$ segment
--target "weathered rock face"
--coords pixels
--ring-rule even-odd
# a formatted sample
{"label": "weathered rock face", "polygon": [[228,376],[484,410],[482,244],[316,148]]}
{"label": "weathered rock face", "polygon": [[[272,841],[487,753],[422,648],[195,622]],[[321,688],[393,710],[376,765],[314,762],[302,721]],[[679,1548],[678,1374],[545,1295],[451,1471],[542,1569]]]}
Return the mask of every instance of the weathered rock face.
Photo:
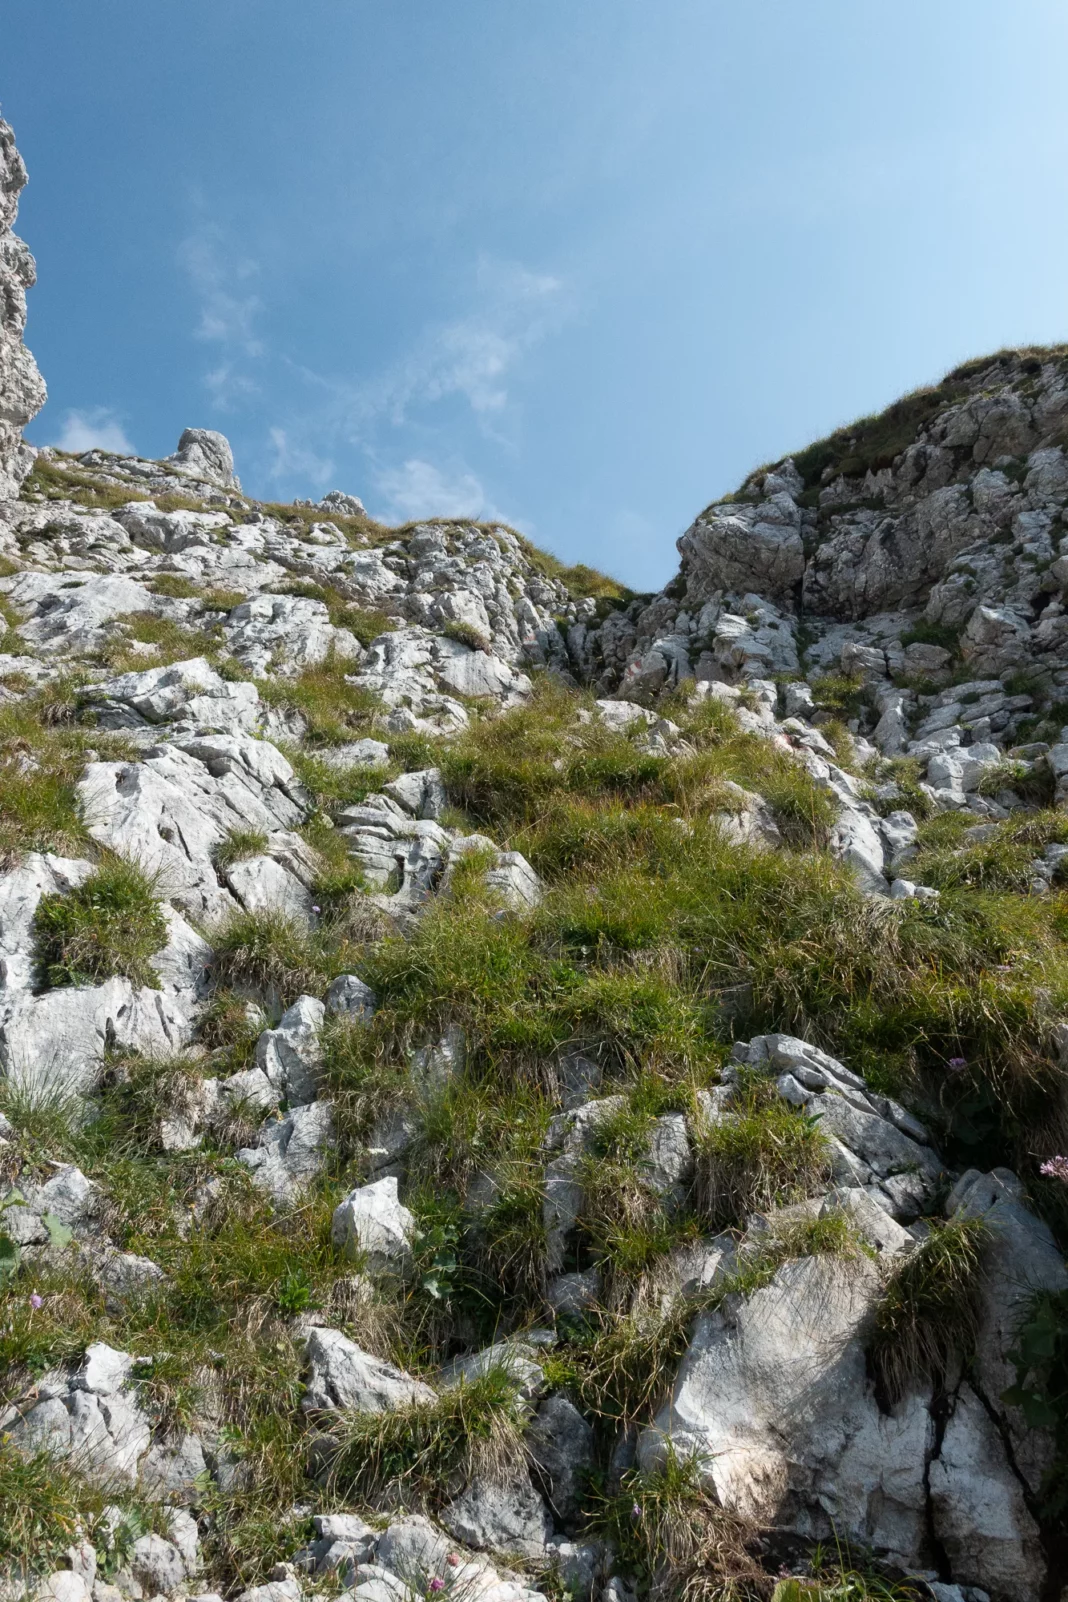
{"label": "weathered rock face", "polygon": [[878,674],[930,669],[901,658],[900,634],[919,622],[959,632],[961,655],[980,679],[1026,666],[1046,671],[1052,692],[1068,685],[1068,628],[1064,592],[1068,562],[1061,550],[1068,499],[1068,353],[1055,350],[1012,352],[960,369],[938,385],[753,477],[730,500],[710,506],[680,539],[681,571],[664,593],[636,601],[598,626],[573,629],[568,644],[607,690],[655,690],[690,671],[701,678],[749,678],[762,658],[765,670],[797,669],[784,659],[798,619],[804,617],[809,668],[838,671],[841,648],[851,640],[888,655]]}
{"label": "weathered rock face", "polygon": [[46,399],[46,387],[32,355],[23,342],[26,323],[26,291],[36,280],[36,264],[26,244],[12,231],[17,215],[19,196],[27,180],[26,168],[15,145],[13,129],[0,117],[0,500],[16,496],[33,463],[34,452],[22,440],[22,429],[40,410]]}

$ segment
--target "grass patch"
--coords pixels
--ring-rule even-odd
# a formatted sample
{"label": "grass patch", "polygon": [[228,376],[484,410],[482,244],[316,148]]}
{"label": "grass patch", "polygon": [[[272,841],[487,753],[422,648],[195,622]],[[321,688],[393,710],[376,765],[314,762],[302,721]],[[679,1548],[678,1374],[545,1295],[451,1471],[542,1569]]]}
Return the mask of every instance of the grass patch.
{"label": "grass patch", "polygon": [[973,1352],[978,1328],[978,1291],[986,1227],[981,1219],[959,1216],[941,1224],[932,1224],[930,1235],[905,1257],[887,1284],[867,1347],[878,1386],[893,1405],[917,1382],[941,1384],[955,1360],[967,1366]]}
{"label": "grass patch", "polygon": [[434,1403],[409,1405],[391,1412],[349,1415],[327,1424],[328,1434],[319,1447],[327,1465],[322,1475],[331,1493],[374,1507],[437,1508],[477,1476],[505,1482],[523,1464],[522,1419],[515,1382],[505,1370],[496,1370],[443,1391]]}
{"label": "grass patch", "polygon": [[363,548],[370,544],[389,543],[395,536],[395,531],[366,516],[340,514],[334,511],[313,507],[302,507],[292,503],[258,503],[260,510],[284,524],[299,538],[316,523],[328,522],[338,529],[353,548]]}
{"label": "grass patch", "polygon": [[313,746],[330,746],[348,743],[370,733],[380,707],[372,692],[348,682],[348,676],[356,666],[353,662],[330,656],[322,664],[304,670],[293,678],[285,679],[272,677],[255,681],[262,699],[269,705],[298,714],[306,724],[305,738]]}
{"label": "grass patch", "polygon": [[160,905],[157,879],[138,865],[115,856],[103,862],[81,885],[67,892],[41,897],[33,923],[38,982],[43,988],[96,984],[113,977],[126,977],[136,986],[160,987],[151,958],[167,943],[167,925]]}
{"label": "grass patch", "polygon": [[1004,820],[992,835],[980,842],[970,843],[961,837],[972,820],[966,815],[958,820],[953,815],[937,818],[918,835],[919,854],[908,867],[918,881],[943,891],[964,890],[1028,894],[1034,874],[1031,864],[1049,844],[1068,843],[1068,820],[1063,812],[1049,811]]}
{"label": "grass patch", "polygon": [[1014,791],[1027,804],[1039,807],[1049,807],[1053,805],[1055,789],[1055,776],[1048,763],[1041,761],[1033,764],[1010,760],[1006,760],[996,764],[981,777],[977,790],[981,796],[994,797],[1003,789]]}
{"label": "grass patch", "polygon": [[846,675],[838,673],[821,676],[811,687],[814,704],[821,710],[833,713],[840,719],[858,716],[866,703],[866,686],[863,674]]}
{"label": "grass patch", "polygon": [[753,1212],[766,1212],[814,1194],[827,1179],[829,1170],[826,1143],[819,1131],[818,1122],[783,1101],[769,1081],[742,1071],[730,1111],[723,1121],[701,1129],[696,1144],[695,1205],[714,1230],[741,1225]]}
{"label": "grass patch", "polygon": [[462,621],[450,620],[443,627],[442,632],[445,637],[479,651],[489,654],[492,650],[492,641],[473,625]]}
{"label": "grass patch", "polygon": [[[115,620],[116,632],[100,649],[98,656],[102,665],[116,672],[127,672],[141,668],[158,666],[202,656],[211,659],[217,657],[222,642],[217,631],[191,629],[168,619],[145,612],[128,614]],[[152,646],[151,652],[134,650],[135,645]]]}
{"label": "grass patch", "polygon": [[289,746],[286,753],[304,787],[312,794],[319,809],[328,817],[345,808],[359,804],[369,795],[380,790],[384,782],[394,775],[395,765],[371,766],[356,764],[339,766],[324,759],[319,753]]}
{"label": "grass patch", "polygon": [[77,1543],[103,1512],[104,1495],[45,1452],[26,1457],[0,1439],[0,1562],[30,1575],[42,1575],[65,1565],[64,1549]]}
{"label": "grass patch", "polygon": [[268,844],[268,837],[265,831],[252,828],[239,827],[230,830],[224,839],[216,847],[213,854],[214,863],[220,870],[224,870],[235,863],[261,854],[266,851]]}
{"label": "grass patch", "polygon": [[903,648],[913,644],[926,644],[940,647],[949,651],[955,656],[959,654],[961,628],[928,622],[922,618],[898,636]]}
{"label": "grass patch", "polygon": [[703,1487],[696,1463],[669,1450],[662,1464],[651,1471],[628,1470],[622,1477],[617,1493],[601,1496],[594,1513],[595,1529],[616,1550],[622,1571],[637,1581],[640,1595],[652,1602],[738,1602],[764,1592],[764,1571],[745,1546],[754,1532],[744,1521],[722,1508],[713,1493]]}
{"label": "grass patch", "polygon": [[533,569],[543,577],[562,583],[573,598],[590,598],[620,606],[628,604],[634,597],[634,593],[603,573],[584,564],[567,565],[551,554],[532,544],[525,536],[510,530],[518,541],[523,554]]}
{"label": "grass patch", "polygon": [[328,953],[320,936],[298,920],[278,911],[268,910],[257,912],[236,911],[210,935],[213,948],[212,975],[217,987],[254,993],[270,999],[271,1010],[286,1008],[302,994],[320,995],[339,970],[337,957]]}

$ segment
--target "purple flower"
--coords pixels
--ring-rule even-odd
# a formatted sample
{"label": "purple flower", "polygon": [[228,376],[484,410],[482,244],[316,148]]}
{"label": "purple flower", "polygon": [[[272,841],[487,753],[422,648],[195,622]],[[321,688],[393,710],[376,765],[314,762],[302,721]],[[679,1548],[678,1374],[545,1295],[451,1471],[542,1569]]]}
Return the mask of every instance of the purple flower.
{"label": "purple flower", "polygon": [[30,1307],[35,1310],[41,1309],[43,1302],[43,1298],[35,1292],[30,1295],[29,1300]]}
{"label": "purple flower", "polygon": [[632,1505],[631,1515],[633,1519],[637,1519],[641,1517],[641,1507],[636,1501]]}
{"label": "purple flower", "polygon": [[435,1577],[430,1580],[429,1586],[430,1592],[439,1592],[445,1589],[445,1581],[439,1577]]}
{"label": "purple flower", "polygon": [[953,1073],[958,1073],[964,1070],[967,1066],[967,1061],[962,1057],[955,1057],[948,1060],[948,1067]]}
{"label": "purple flower", "polygon": [[321,906],[313,904],[312,911],[317,914],[321,912]]}
{"label": "purple flower", "polygon": [[1059,1180],[1063,1183],[1068,1183],[1068,1157],[1057,1155],[1040,1164],[1040,1172],[1043,1176]]}

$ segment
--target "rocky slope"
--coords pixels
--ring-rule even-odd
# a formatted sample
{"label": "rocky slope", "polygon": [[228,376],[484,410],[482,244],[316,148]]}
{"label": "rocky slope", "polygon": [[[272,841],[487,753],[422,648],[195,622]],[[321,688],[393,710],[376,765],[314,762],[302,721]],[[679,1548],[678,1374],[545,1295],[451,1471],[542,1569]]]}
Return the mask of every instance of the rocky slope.
{"label": "rocky slope", "polygon": [[[1059,350],[992,357],[754,477],[686,532],[680,574],[661,596],[633,598],[599,575],[560,567],[506,528],[442,522],[385,530],[340,490],[315,505],[265,505],[243,491],[223,436],[189,428],[165,461],[29,450],[19,430],[44,396],[21,340],[29,256],[4,234],[10,282],[1,371],[0,592],[0,1567],[5,1594],[66,1602],[226,1596],[280,1602],[341,1592],[361,1602],[797,1598],[1045,1602],[1065,1584],[1068,1330],[1065,1075],[1068,1064],[1068,813],[1061,582],[1068,360]],[[10,218],[24,173],[6,124],[0,128]]]}

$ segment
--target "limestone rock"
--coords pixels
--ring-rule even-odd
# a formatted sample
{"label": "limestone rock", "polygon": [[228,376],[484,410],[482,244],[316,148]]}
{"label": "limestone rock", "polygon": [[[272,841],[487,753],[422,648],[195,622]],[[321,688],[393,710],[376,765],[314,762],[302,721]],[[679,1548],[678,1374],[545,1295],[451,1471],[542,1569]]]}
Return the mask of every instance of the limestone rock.
{"label": "limestone rock", "polygon": [[414,1216],[399,1202],[397,1180],[390,1176],[353,1190],[334,1211],[331,1232],[331,1239],[350,1257],[364,1258],[370,1271],[405,1272],[410,1263],[412,1251],[411,1240],[415,1225]]}
{"label": "limestone rock", "polygon": [[323,1058],[319,1040],[326,1009],[318,999],[306,995],[298,998],[282,1017],[277,1027],[263,1032],[256,1044],[256,1064],[279,1095],[292,1108],[315,1101]]}
{"label": "limestone rock", "polygon": [[527,1444],[535,1470],[542,1482],[545,1494],[558,1522],[567,1526],[579,1516],[586,1477],[592,1470],[594,1462],[594,1438],[592,1428],[568,1399],[558,1395],[549,1397],[541,1403],[527,1433]]}
{"label": "limestone rock", "polygon": [[15,145],[14,134],[9,124],[0,118],[0,500],[15,497],[32,466],[35,453],[22,439],[22,430],[43,406],[47,395],[44,383],[33,357],[22,341],[26,322],[26,291],[36,280],[36,265],[28,248],[12,231],[17,215],[19,195],[27,180],[26,168]]}
{"label": "limestone rock", "polygon": [[340,976],[331,983],[325,999],[325,1010],[328,1015],[346,1017],[366,1023],[370,1022],[376,1007],[376,999],[372,989],[355,975],[345,974]]}
{"label": "limestone rock", "polygon": [[190,477],[216,484],[223,488],[240,491],[241,486],[235,475],[233,455],[228,440],[220,432],[196,428],[186,428],[181,435],[177,451],[166,460],[179,472]]}
{"label": "limestone rock", "polygon": [[334,1145],[333,1112],[329,1102],[317,1101],[308,1105],[295,1107],[281,1120],[267,1122],[260,1131],[257,1145],[239,1150],[236,1157],[250,1169],[254,1185],[268,1193],[278,1206],[285,1206],[296,1202],[311,1181],[325,1166],[327,1155]]}
{"label": "limestone rock", "polygon": [[544,1503],[526,1476],[511,1483],[495,1483],[485,1480],[475,1480],[442,1511],[442,1523],[458,1539],[475,1548],[519,1554],[528,1559],[544,1559],[546,1544],[552,1534],[552,1522]]}
{"label": "limestone rock", "polygon": [[390,1411],[415,1403],[433,1403],[436,1394],[431,1387],[363,1351],[339,1331],[327,1328],[317,1328],[310,1331],[307,1342],[308,1377],[302,1406],[309,1411],[339,1409],[375,1413]]}

